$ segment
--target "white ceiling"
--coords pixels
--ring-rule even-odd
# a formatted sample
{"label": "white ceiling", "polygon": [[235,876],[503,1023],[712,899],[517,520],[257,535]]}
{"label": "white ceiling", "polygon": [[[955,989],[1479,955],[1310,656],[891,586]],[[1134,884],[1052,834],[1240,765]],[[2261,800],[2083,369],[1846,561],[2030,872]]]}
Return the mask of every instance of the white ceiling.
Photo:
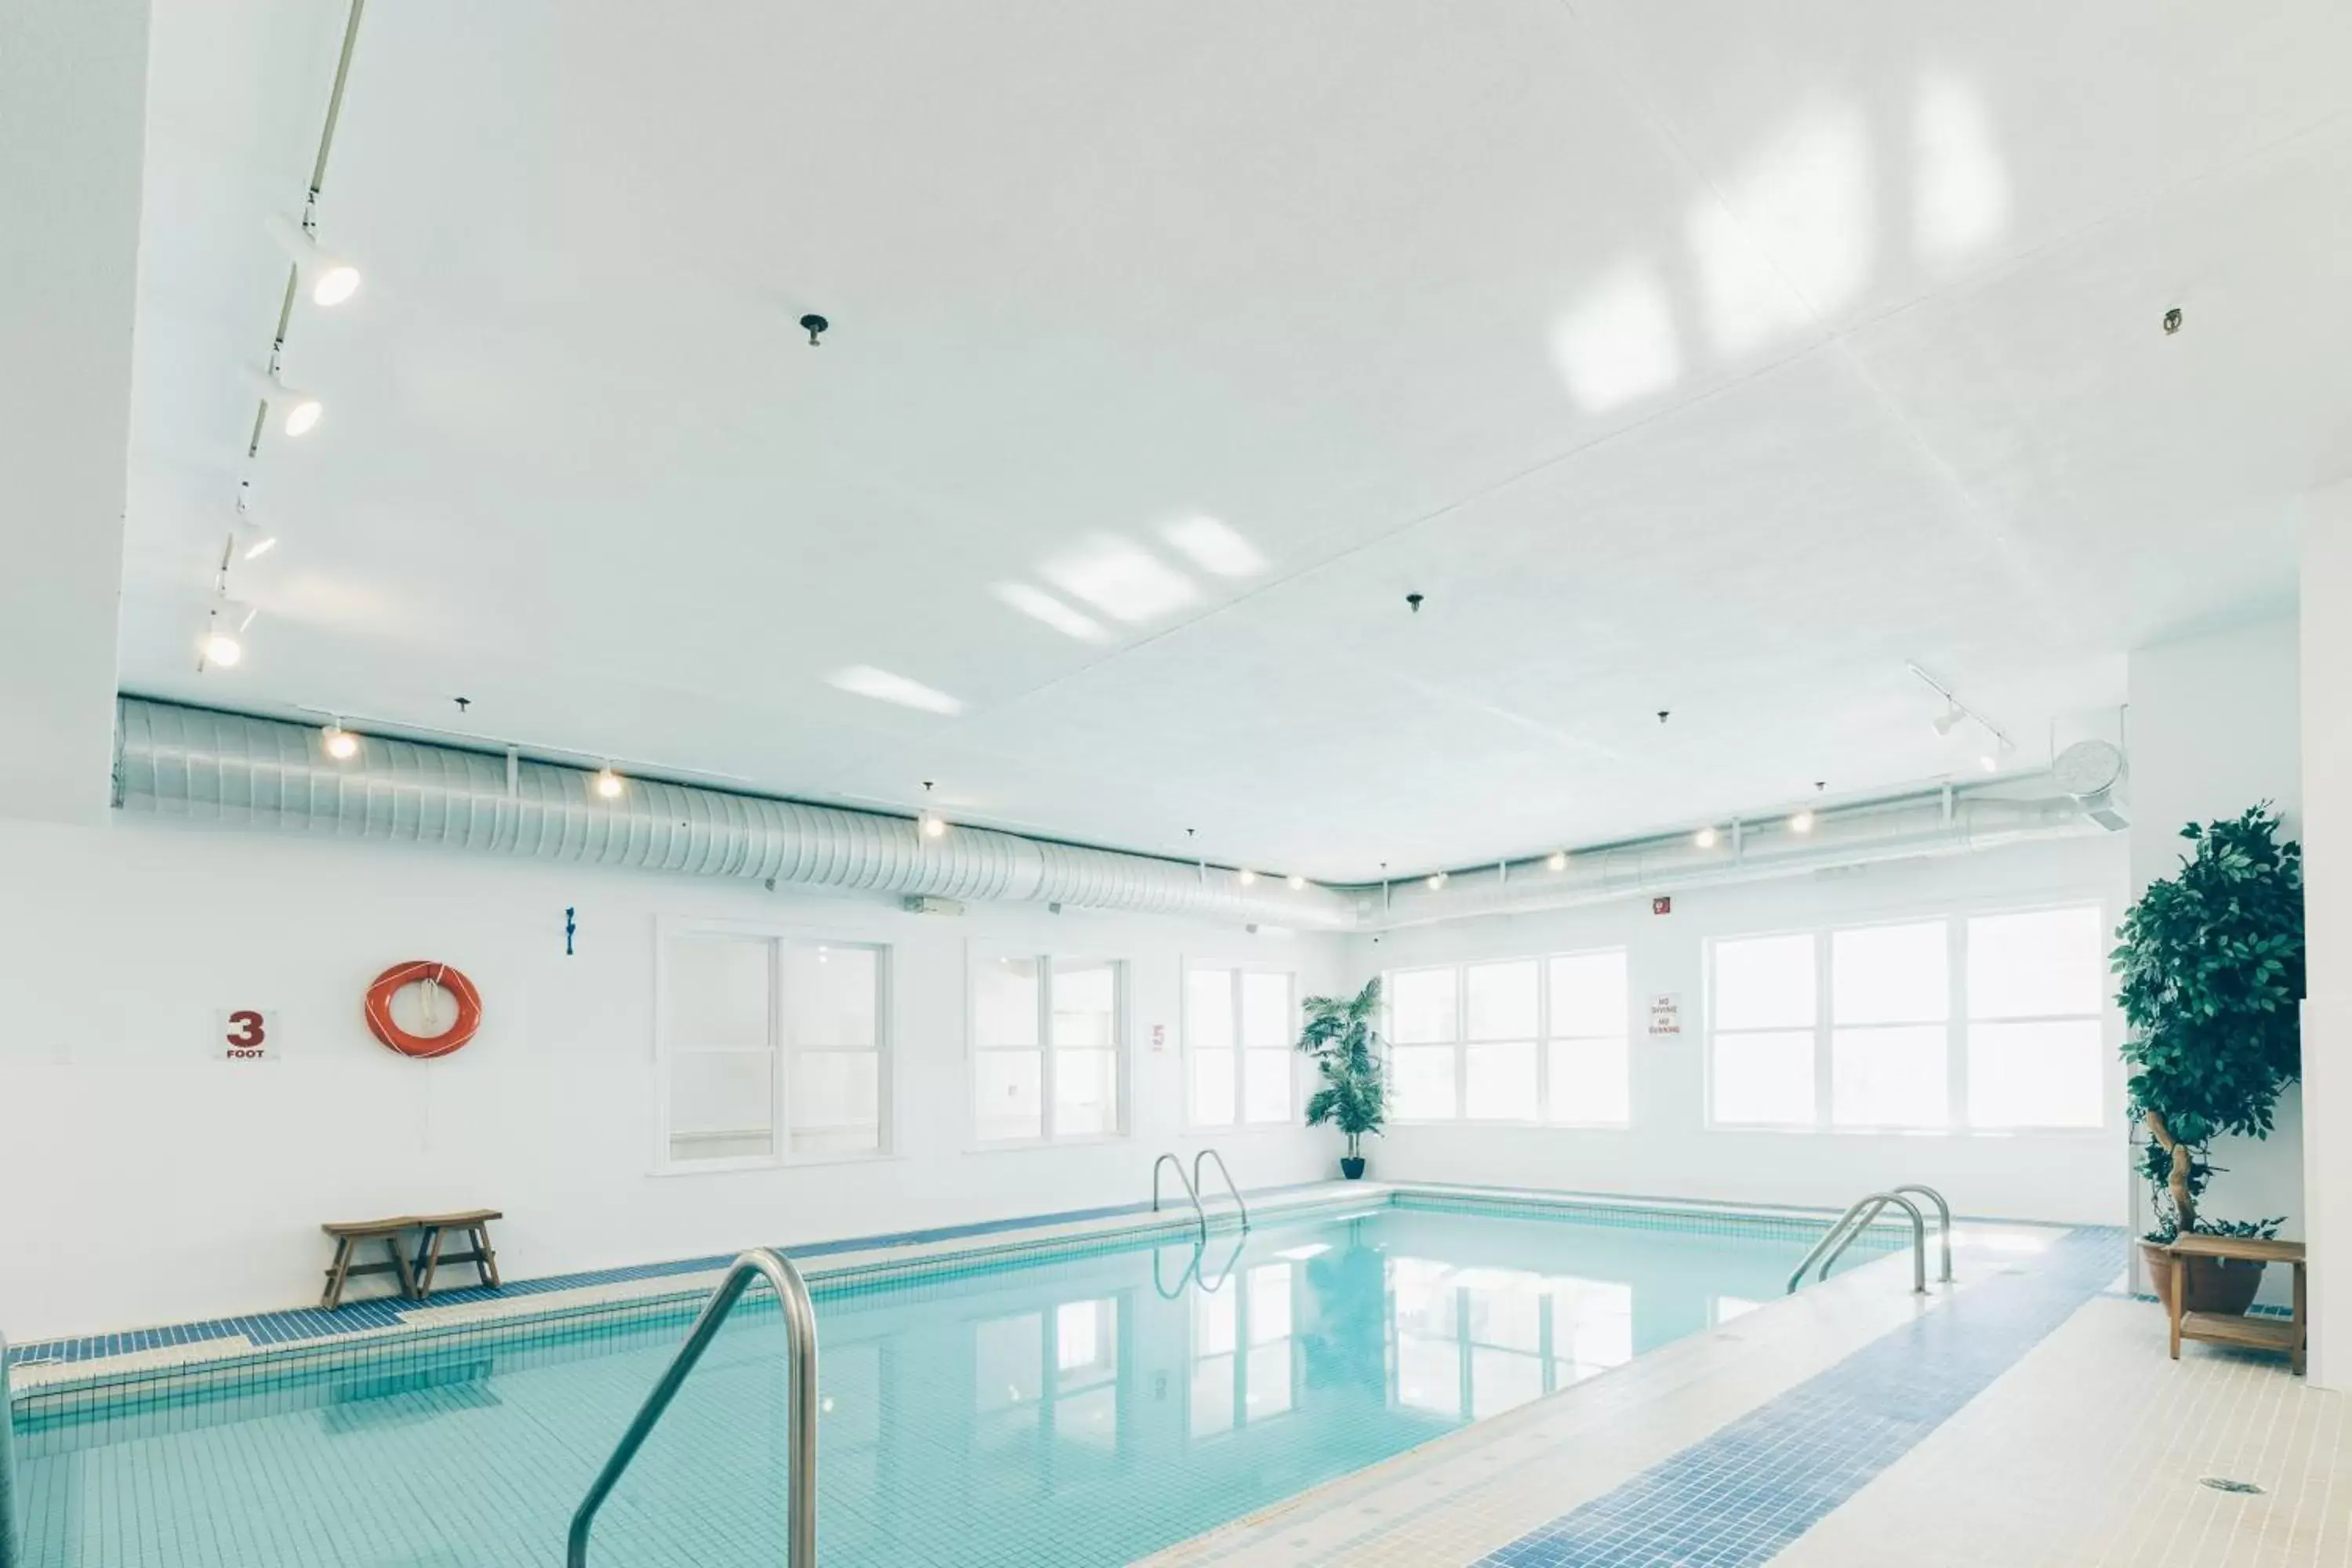
{"label": "white ceiling", "polygon": [[[926,779],[964,816],[1154,849],[1340,879],[1490,858],[1973,767],[1904,664],[1930,667],[2042,756],[2052,725],[2120,701],[2129,647],[2292,602],[2295,495],[2352,462],[2352,123],[2340,91],[2352,13],[2337,0],[2251,5],[1532,0],[841,5],[415,0],[370,8],[319,220],[366,268],[363,294],[339,312],[297,306],[285,375],[329,403],[312,437],[267,440],[252,478],[279,549],[236,577],[259,613],[244,665],[198,676],[193,658],[253,409],[236,374],[264,355],[284,275],[260,219],[299,209],[341,31],[340,8],[306,0],[192,0],[156,7],[122,651],[126,689],[263,712],[309,707],[495,735],[813,797],[910,805]],[[852,665],[895,672],[961,700],[955,717],[893,707],[827,684]],[[1263,557],[1238,576],[1202,569],[1166,531],[1205,515]],[[1046,590],[1108,631],[1090,644],[1015,612],[998,589]],[[814,351],[793,322],[813,308],[836,323]]]}

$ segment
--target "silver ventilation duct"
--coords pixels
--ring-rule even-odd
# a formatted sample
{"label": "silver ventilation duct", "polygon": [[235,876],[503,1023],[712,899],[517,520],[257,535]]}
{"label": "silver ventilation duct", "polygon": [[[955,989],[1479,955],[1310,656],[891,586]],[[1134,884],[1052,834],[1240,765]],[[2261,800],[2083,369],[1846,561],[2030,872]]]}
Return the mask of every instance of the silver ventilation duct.
{"label": "silver ventilation duct", "polygon": [[1362,924],[1389,929],[1475,916],[1529,912],[1895,859],[1979,849],[2028,839],[2095,832],[2081,801],[2066,795],[2025,799],[1989,795],[1954,788],[1816,813],[1811,831],[1798,833],[1788,817],[1736,826],[1703,849],[1685,833],[1570,854],[1563,868],[1552,871],[1546,857],[1477,870],[1452,872],[1434,889],[1423,879],[1391,885],[1383,910],[1381,888],[1346,889],[1370,902]]}
{"label": "silver ventilation duct", "polygon": [[631,778],[618,799],[598,798],[586,770],[371,735],[349,762],[329,758],[320,729],[125,697],[120,700],[114,803],[122,809],[229,826],[445,847],[520,858],[876,893],[1049,904],[1318,930],[1353,928],[1359,901],[1318,885],[1294,890],[1275,878],[1246,884],[1233,871],[958,826],[940,839],[925,839],[912,819]]}

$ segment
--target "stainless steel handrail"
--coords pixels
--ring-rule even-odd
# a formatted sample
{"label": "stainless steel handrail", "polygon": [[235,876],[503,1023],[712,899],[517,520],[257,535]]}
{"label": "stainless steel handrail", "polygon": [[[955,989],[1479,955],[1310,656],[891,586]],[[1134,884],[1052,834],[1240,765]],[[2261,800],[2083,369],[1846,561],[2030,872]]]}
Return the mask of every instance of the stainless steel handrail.
{"label": "stainless steel handrail", "polygon": [[0,1334],[0,1568],[18,1568],[23,1559],[13,1445],[13,1397],[8,1371],[9,1350],[5,1334]]}
{"label": "stainless steel handrail", "polygon": [[802,1276],[789,1258],[764,1247],[739,1256],[691,1328],[686,1341],[633,1421],[572,1518],[568,1536],[567,1568],[585,1568],[590,1534],[596,1514],[714,1338],[740,1296],[757,1279],[765,1279],[779,1298],[787,1336],[787,1568],[815,1568],[816,1550],[817,1331],[814,1304]]}
{"label": "stainless steel handrail", "polygon": [[1915,1194],[1926,1196],[1935,1205],[1938,1215],[1940,1262],[1940,1283],[1949,1284],[1954,1281],[1951,1237],[1952,1227],[1952,1214],[1948,1204],[1937,1189],[1919,1184],[1905,1184],[1890,1190],[1897,1194]]}
{"label": "stainless steel handrail", "polygon": [[1251,1227],[1246,1204],[1220,1153],[1213,1148],[1204,1147],[1196,1153],[1192,1169],[1192,1184],[1196,1194],[1206,1186],[1202,1178],[1202,1162],[1207,1159],[1214,1160],[1235,1201],[1244,1233]]}
{"label": "stainless steel handrail", "polygon": [[[1857,1200],[1805,1256],[1787,1280],[1787,1292],[1793,1294],[1814,1262],[1827,1254],[1831,1263],[1891,1203],[1900,1205],[1910,1216],[1913,1231],[1915,1293],[1926,1292],[1925,1221],[1916,1205],[1893,1192],[1876,1192]],[[1826,1279],[1828,1266],[1825,1262],[1820,1278]]]}
{"label": "stainless steel handrail", "polygon": [[1160,1171],[1163,1166],[1173,1168],[1195,1211],[1202,1242],[1205,1244],[1208,1234],[1207,1217],[1193,1183],[1187,1178],[1181,1160],[1173,1152],[1159,1155],[1153,1169],[1152,1213],[1160,1213],[1161,1205]]}

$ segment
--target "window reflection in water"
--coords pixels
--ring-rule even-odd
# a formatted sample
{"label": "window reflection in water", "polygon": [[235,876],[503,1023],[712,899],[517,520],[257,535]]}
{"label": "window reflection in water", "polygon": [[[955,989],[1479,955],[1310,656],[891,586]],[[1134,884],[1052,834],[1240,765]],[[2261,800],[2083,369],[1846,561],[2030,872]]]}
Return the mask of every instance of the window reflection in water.
{"label": "window reflection in water", "polygon": [[1494,1268],[1462,1268],[1433,1260],[1395,1256],[1389,1260],[1389,1283],[1395,1325],[1394,1401],[1400,1406],[1465,1421],[1491,1416],[1633,1358],[1633,1290],[1630,1284]]}
{"label": "window reflection in water", "polygon": [[1190,1294],[1192,1359],[1188,1431],[1193,1438],[1210,1436],[1288,1412],[1295,1404],[1293,1337],[1297,1325],[1292,1262],[1279,1261],[1238,1271],[1214,1292],[1196,1288]]}

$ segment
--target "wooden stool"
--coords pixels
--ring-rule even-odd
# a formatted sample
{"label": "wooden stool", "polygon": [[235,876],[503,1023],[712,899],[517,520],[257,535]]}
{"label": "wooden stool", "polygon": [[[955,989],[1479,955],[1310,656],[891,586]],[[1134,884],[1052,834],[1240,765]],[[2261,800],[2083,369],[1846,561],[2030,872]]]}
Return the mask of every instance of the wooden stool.
{"label": "wooden stool", "polygon": [[[2178,1237],[2167,1248],[2170,1276],[2170,1355],[2177,1362],[2184,1338],[2287,1353],[2293,1373],[2305,1374],[2307,1351],[2307,1296],[2305,1248],[2304,1243],[2197,1234]],[[2260,1260],[2266,1263],[2286,1263],[2293,1268],[2293,1315],[2288,1321],[2187,1310],[2187,1263],[2193,1258]]]}
{"label": "wooden stool", "polygon": [[[347,1280],[354,1275],[392,1272],[398,1275],[401,1296],[412,1299],[415,1294],[415,1282],[408,1260],[404,1234],[419,1222],[410,1217],[402,1216],[362,1222],[323,1225],[321,1229],[339,1242],[333,1262],[326,1272],[326,1287],[321,1301],[322,1310],[334,1310],[340,1307]],[[385,1247],[389,1261],[354,1265],[355,1256],[362,1243],[380,1240]]]}
{"label": "wooden stool", "polygon": [[[433,1292],[436,1271],[441,1264],[474,1264],[479,1284],[496,1289],[501,1283],[488,1231],[488,1222],[503,1218],[501,1211],[479,1210],[444,1215],[411,1217],[406,1223],[423,1231],[418,1243],[413,1294],[422,1300]],[[471,1249],[445,1257],[441,1249],[446,1231],[459,1230],[467,1232]]]}

